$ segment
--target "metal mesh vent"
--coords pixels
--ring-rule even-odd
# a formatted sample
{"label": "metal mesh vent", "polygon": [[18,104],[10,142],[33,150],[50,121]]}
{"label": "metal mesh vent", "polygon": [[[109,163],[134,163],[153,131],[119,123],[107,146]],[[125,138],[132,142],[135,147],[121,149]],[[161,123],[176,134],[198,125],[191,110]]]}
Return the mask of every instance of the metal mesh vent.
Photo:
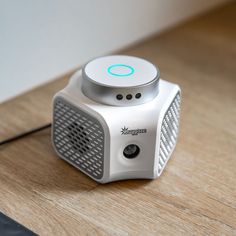
{"label": "metal mesh vent", "polygon": [[103,175],[104,153],[104,132],[102,127],[100,123],[93,117],[86,113],[80,109],[74,106],[67,101],[61,98],[56,98],[54,105],[54,111],[53,134],[54,144],[59,154],[66,160],[75,166],[91,176],[97,179],[101,179]]}
{"label": "metal mesh vent", "polygon": [[158,168],[158,174],[160,175],[165,165],[169,158],[169,156],[173,149],[177,140],[178,131],[179,125],[180,105],[181,100],[180,95],[178,92],[165,114],[162,124],[161,128],[160,141],[159,159]]}

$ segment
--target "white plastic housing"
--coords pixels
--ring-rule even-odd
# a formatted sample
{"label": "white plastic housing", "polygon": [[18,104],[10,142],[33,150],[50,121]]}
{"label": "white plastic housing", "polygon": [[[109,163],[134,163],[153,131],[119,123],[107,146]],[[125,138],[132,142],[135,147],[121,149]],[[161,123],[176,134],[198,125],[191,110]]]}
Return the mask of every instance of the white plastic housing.
{"label": "white plastic housing", "polygon": [[[60,98],[78,108],[98,121],[101,125],[104,131],[103,173],[101,178],[96,178],[80,167],[60,152],[55,144],[56,136],[60,133],[55,134],[55,125],[56,119],[60,119],[60,116],[54,108],[53,123],[52,140],[56,151],[60,157],[73,165],[98,182],[105,183],[118,180],[142,178],[153,179],[160,176],[175,146],[178,131],[179,107],[174,110],[176,105],[173,106],[173,114],[177,115],[174,118],[170,113],[170,117],[166,117],[165,121],[171,121],[170,118],[176,121],[175,123],[165,129],[163,121],[173,101],[176,98],[180,104],[180,89],[178,85],[160,79],[159,84],[159,94],[151,101],[140,105],[132,106],[112,106],[103,104],[96,102],[85,96],[81,90],[82,76],[82,71],[80,70],[73,75],[68,85],[54,96],[54,107],[56,99]],[[137,157],[130,159],[126,158],[123,153],[124,148],[130,144],[135,144],[139,146],[140,152]],[[130,130],[144,129],[146,132],[136,134],[131,132],[124,135],[120,132],[124,127]],[[165,145],[165,131],[169,136],[169,140],[164,147],[160,151],[161,139],[161,132],[163,136],[162,145]],[[166,153],[165,161],[161,160],[161,151]],[[172,133],[171,127],[176,130]],[[168,142],[172,144],[168,148]],[[65,129],[67,127],[62,127],[61,130]]]}

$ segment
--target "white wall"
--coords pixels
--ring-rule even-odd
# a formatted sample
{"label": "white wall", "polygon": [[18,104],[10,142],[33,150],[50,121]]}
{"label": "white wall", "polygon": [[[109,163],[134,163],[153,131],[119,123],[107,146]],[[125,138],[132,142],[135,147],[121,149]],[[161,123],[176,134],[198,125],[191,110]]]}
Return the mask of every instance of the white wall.
{"label": "white wall", "polygon": [[37,1],[35,0],[0,0],[0,102],[8,99],[43,83],[82,64],[92,58],[119,49],[156,32],[158,32],[176,23],[225,1],[225,0],[125,0],[46,0]]}

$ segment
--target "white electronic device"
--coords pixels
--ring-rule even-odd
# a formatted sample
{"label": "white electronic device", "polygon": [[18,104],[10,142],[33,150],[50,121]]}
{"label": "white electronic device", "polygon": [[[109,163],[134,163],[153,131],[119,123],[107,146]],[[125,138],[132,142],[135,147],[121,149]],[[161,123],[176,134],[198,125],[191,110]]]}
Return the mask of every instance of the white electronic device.
{"label": "white electronic device", "polygon": [[53,103],[53,115],[52,136],[53,146],[60,157],[71,164],[96,181],[102,183],[125,179],[133,179],[140,178],[153,179],[160,176],[176,144],[179,127],[180,104],[181,100],[180,89],[178,85],[160,79],[159,69],[146,60],[132,56],[114,55],[95,59],[86,64],[83,69],[78,71],[72,76],[68,85],[54,96]]}

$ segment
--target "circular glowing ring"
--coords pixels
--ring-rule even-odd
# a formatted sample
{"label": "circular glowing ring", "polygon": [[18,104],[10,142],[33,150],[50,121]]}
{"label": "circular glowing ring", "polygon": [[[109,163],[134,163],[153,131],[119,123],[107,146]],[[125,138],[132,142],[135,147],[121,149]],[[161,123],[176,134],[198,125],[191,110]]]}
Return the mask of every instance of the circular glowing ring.
{"label": "circular glowing ring", "polygon": [[[116,64],[109,66],[107,70],[109,74],[113,75],[114,76],[129,76],[133,74],[134,72],[134,68],[128,65],[122,64]],[[116,73],[112,72],[112,68],[113,69],[119,67],[124,67],[129,69],[131,71],[128,73]]]}

